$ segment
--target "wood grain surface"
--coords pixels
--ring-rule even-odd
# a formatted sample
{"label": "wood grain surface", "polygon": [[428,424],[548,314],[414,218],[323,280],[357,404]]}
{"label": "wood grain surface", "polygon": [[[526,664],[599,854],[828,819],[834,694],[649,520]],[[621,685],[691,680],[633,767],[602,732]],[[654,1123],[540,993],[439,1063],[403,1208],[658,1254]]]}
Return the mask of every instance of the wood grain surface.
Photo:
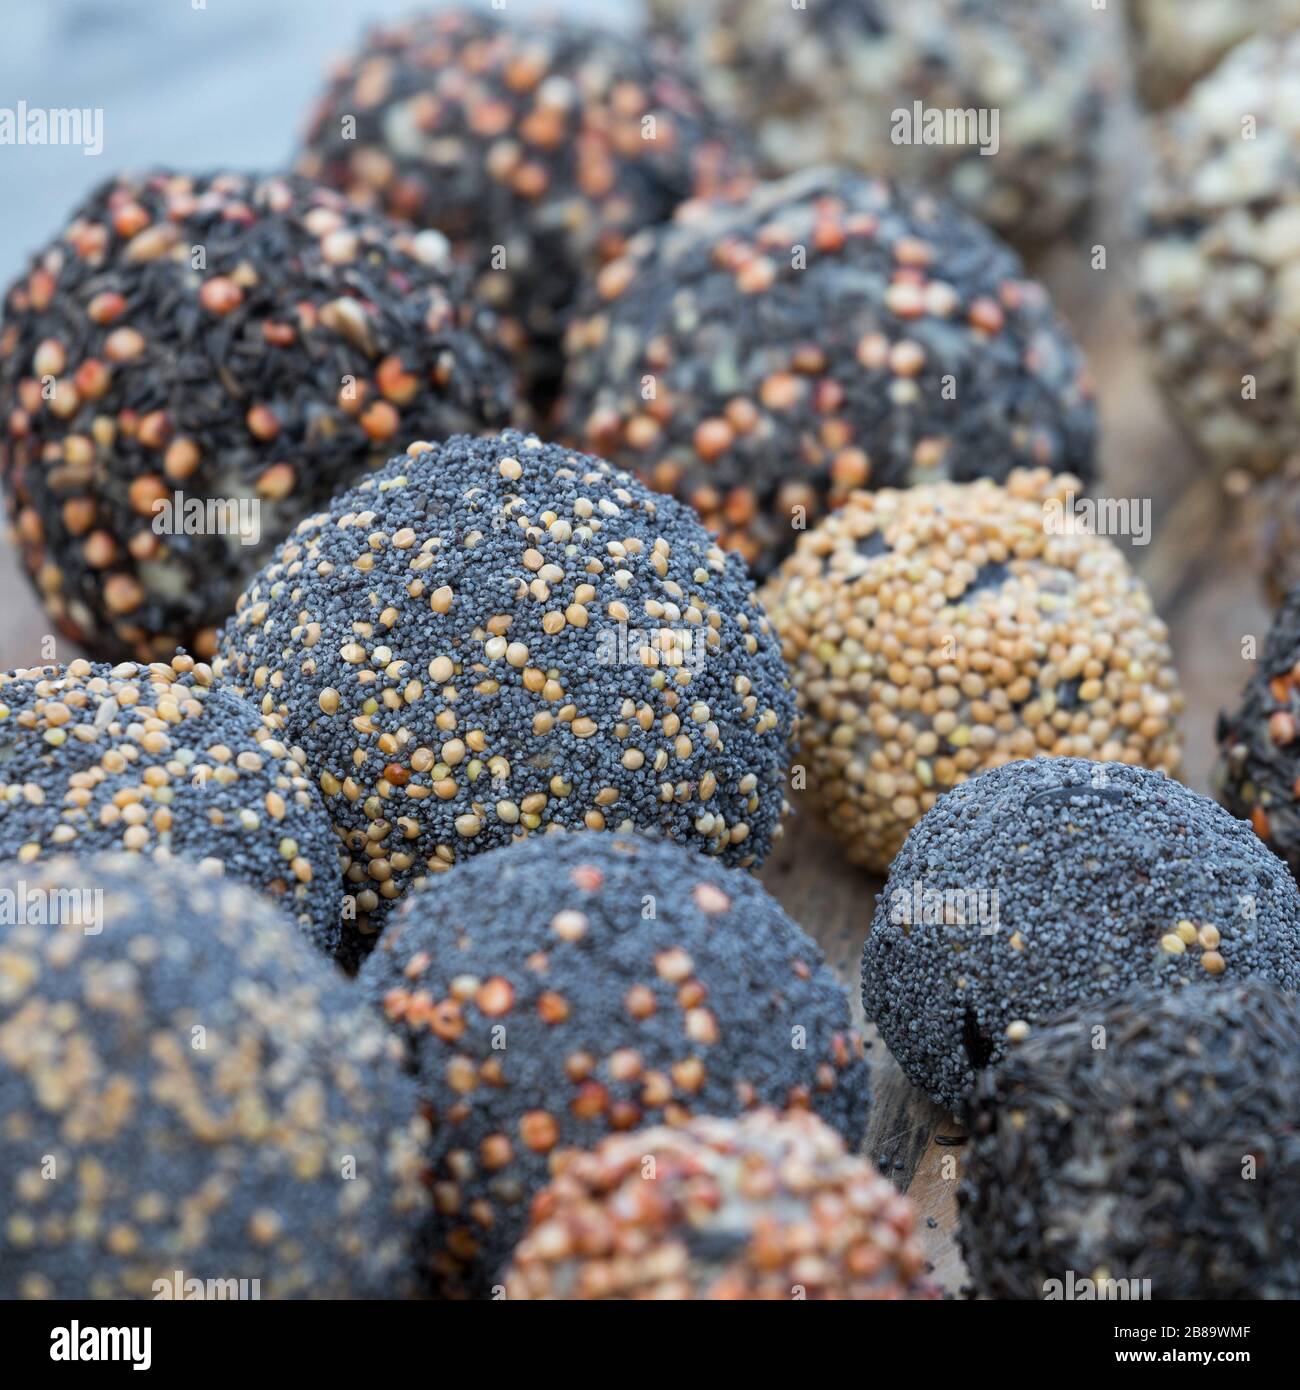
{"label": "wood grain surface", "polygon": [[[1242,637],[1253,635],[1261,641],[1268,622],[1258,572],[1260,503],[1233,502],[1201,466],[1164,414],[1139,348],[1131,295],[1135,253],[1133,238],[1143,161],[1142,122],[1127,97],[1120,52],[1106,146],[1107,197],[1092,226],[1034,265],[1090,354],[1103,416],[1102,491],[1108,496],[1151,499],[1152,543],[1130,548],[1130,558],[1149,586],[1168,625],[1185,691],[1186,781],[1204,792],[1213,757],[1213,728],[1216,711],[1235,702],[1251,668],[1242,655]],[[866,1150],[918,1204],[922,1237],[939,1282],[953,1293],[960,1289],[965,1275],[955,1237],[955,1196],[963,1149],[938,1142],[960,1132],[959,1125],[912,1089],[878,1040],[872,1044],[874,1104]],[[809,814],[796,812],[762,878],[791,914],[812,932],[849,987],[858,1017],[857,961],[882,882],[844,864],[835,844]],[[50,660],[49,629],[6,540],[0,549],[0,668]],[[54,659],[66,661],[79,654],[60,638]],[[1106,247],[1106,269],[1093,268],[1093,247]],[[52,205],[42,220],[54,227],[66,209]],[[17,262],[16,247],[6,247],[6,261]]]}

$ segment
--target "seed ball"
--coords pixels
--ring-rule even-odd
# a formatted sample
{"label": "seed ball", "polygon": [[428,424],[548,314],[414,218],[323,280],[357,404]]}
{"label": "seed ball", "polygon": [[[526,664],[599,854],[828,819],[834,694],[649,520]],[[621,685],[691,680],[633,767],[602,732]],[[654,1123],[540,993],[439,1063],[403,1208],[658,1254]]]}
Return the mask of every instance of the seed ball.
{"label": "seed ball", "polygon": [[[721,551],[690,511],[600,461],[511,431],[491,439],[458,437],[437,448],[418,446],[302,524],[244,594],[222,636],[222,670],[306,756],[344,846],[344,872],[361,946],[371,941],[400,894],[467,857],[551,827],[653,828],[737,867],[761,864],[780,826],[794,702],[778,646],[739,559]],[[404,530],[414,533],[409,546],[393,543]]]}
{"label": "seed ball", "polygon": [[618,256],[631,233],[664,220],[685,199],[749,185],[750,173],[741,138],[711,112],[674,43],[587,26],[450,9],[373,30],[354,59],[339,71],[317,106],[297,169],[347,192],[348,198],[444,232],[474,274],[477,297],[501,313],[539,405],[552,397],[559,372],[558,339],[578,281]]}
{"label": "seed ball", "polygon": [[352,208],[337,194],[297,179],[157,173],[119,176],[101,185],[7,293],[0,331],[0,477],[28,573],[59,630],[98,657],[168,660],[179,644],[210,658],[217,629],[247,578],[297,521],[393,452],[398,440],[501,426],[516,409],[513,376],[494,314],[474,304],[443,239]]}
{"label": "seed ball", "polygon": [[1300,0],[1254,0],[1250,5],[1238,5],[1229,0],[1129,0],[1125,8],[1128,18],[1140,93],[1147,106],[1163,107],[1182,97],[1193,83],[1209,73],[1232,48],[1252,35],[1271,28],[1279,30],[1300,23]]}
{"label": "seed ball", "polygon": [[682,1124],[610,1136],[592,1152],[569,1150],[555,1156],[552,1180],[533,1201],[528,1233],[517,1247],[503,1281],[506,1299],[673,1300],[907,1299],[934,1296],[923,1279],[924,1255],[914,1236],[916,1216],[911,1204],[863,1159],[846,1151],[840,1137],[811,1113],[760,1110],[736,1120],[699,1117]]}
{"label": "seed ball", "polygon": [[383,1024],[266,900],[241,885],[195,875],[191,867],[124,856],[57,858],[0,867],[0,900],[7,916],[0,956],[0,1167],[6,1188],[0,1236],[0,1296],[7,1298],[136,1299],[186,1296],[175,1280],[260,1280],[260,1298],[394,1297],[410,1291],[409,1233],[427,1206],[420,1157],[426,1139],[424,1122],[412,1122],[416,1101]]}
{"label": "seed ball", "polygon": [[251,704],[213,682],[211,669],[180,652],[170,663],[101,665],[83,661],[0,673],[0,860],[17,859],[28,865],[51,854],[85,855],[126,850],[145,855],[161,864],[174,857],[202,864],[205,873],[224,874],[272,898],[320,948],[334,955],[343,947],[337,843],[301,750],[282,743]]}
{"label": "seed ball", "polygon": [[1216,732],[1220,755],[1212,778],[1218,799],[1236,816],[1248,820],[1265,843],[1289,865],[1293,874],[1300,875],[1300,628],[1300,591],[1298,587],[1288,596],[1274,618],[1257,669],[1246,684],[1239,706],[1231,713],[1220,713]]}
{"label": "seed ball", "polygon": [[[1097,195],[1099,138],[1104,101],[1114,85],[1106,71],[1114,62],[1087,7],[1036,0],[822,0],[796,6],[785,0],[650,0],[651,11],[685,46],[704,76],[706,95],[754,136],[767,171],[783,175],[831,161],[871,174],[917,179],[940,189],[980,220],[1023,244],[1036,245],[1075,229]],[[956,128],[950,124],[953,112],[973,112],[978,120]]]}
{"label": "seed ball", "polygon": [[[1257,979],[1225,989],[1138,992],[1075,1010],[1016,1049],[982,1079],[974,1104],[960,1200],[962,1249],[976,1290],[991,1298],[1296,1299],[1300,1293],[1300,1024],[1295,998]],[[1102,1280],[1143,1281],[1116,1295],[1099,1292]]]}
{"label": "seed ball", "polygon": [[1300,32],[1287,37],[1259,38],[1241,45],[1155,124],[1155,170],[1147,190],[1144,244],[1139,266],[1139,309],[1158,379],[1178,422],[1217,470],[1245,476],[1272,474],[1300,450],[1300,395],[1294,370],[1300,342],[1300,107],[1295,100],[1295,75],[1300,63]]}
{"label": "seed ball", "polygon": [[808,532],[762,593],[793,675],[801,709],[800,754],[812,800],[856,864],[884,874],[908,832],[946,790],[990,767],[1038,755],[1096,757],[1177,772],[1182,752],[1176,717],[1183,707],[1165,628],[1119,549],[1109,539],[1080,531],[1072,500],[1076,481],[1020,470],[1003,487],[986,480],[852,494],[845,506]]}
{"label": "seed ball", "polygon": [[1300,986],[1300,894],[1285,867],[1240,820],[1160,772],[1064,757],[1023,761],[985,772],[945,794],[912,831],[891,868],[862,956],[863,1008],[912,1082],[943,1106],[957,1107],[970,1095],[979,1073],[1005,1055],[1008,1045],[1073,1007],[1095,1006],[1139,984],[1177,992],[1185,985],[1231,984],[1257,974],[1289,990]]}
{"label": "seed ball", "polygon": [[553,1158],[568,1146],[589,1149],[612,1132],[683,1122],[696,1115],[733,1116],[760,1105],[813,1110],[855,1148],[865,1134],[868,1071],[843,991],[812,942],[756,881],[667,842],[642,836],[572,833],[531,840],[477,857],[407,899],[362,970],[361,984],[385,1011],[403,1040],[426,1107],[435,1116],[431,1148],[435,1216],[428,1234],[426,1270],[442,1292],[484,1296],[523,1232],[531,1199],[552,1175]]}
{"label": "seed ball", "polygon": [[1039,284],[1027,279],[1019,260],[985,229],[940,199],[832,170],[814,170],[762,187],[742,201],[698,203],[673,222],[633,238],[623,258],[582,296],[566,334],[567,368],[558,426],[563,436],[691,502],[728,545],[763,573],[789,551],[801,531],[862,486],[883,487],[990,475],[1002,480],[1015,466],[1044,464],[1091,479],[1096,426],[1091,387],[1082,357]]}

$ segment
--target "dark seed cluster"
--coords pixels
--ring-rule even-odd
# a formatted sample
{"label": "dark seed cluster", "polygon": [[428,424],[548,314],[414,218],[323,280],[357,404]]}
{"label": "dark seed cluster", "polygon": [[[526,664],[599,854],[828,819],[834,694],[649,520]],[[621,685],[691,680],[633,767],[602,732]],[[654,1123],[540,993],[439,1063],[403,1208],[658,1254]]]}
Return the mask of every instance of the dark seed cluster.
{"label": "dark seed cluster", "polygon": [[548,397],[558,375],[557,345],[562,320],[580,277],[617,255],[632,232],[664,220],[686,199],[748,184],[749,167],[739,137],[713,116],[675,46],[661,39],[621,35],[582,25],[516,20],[473,10],[449,9],[370,32],[355,60],[339,70],[316,111],[298,169],[347,191],[348,198],[442,230],[474,273],[477,296],[504,316],[537,396]]}
{"label": "dark seed cluster", "polygon": [[641,234],[590,284],[566,333],[566,376],[558,423],[562,435],[692,503],[708,525],[762,573],[789,551],[798,531],[858,489],[989,476],[1002,480],[1016,465],[1043,465],[1091,480],[1096,421],[1090,384],[1081,355],[1052,309],[1044,288],[1027,278],[1018,259],[983,227],[938,198],[832,170],[816,170],[759,188],[743,201],[695,204],[668,226]]}
{"label": "dark seed cluster", "polygon": [[1293,874],[1300,875],[1300,591],[1298,587],[1286,598],[1273,621],[1257,669],[1245,687],[1239,707],[1231,714],[1220,712],[1217,729],[1220,756],[1213,779],[1217,796],[1234,815],[1249,820],[1262,840],[1289,864]]}
{"label": "dark seed cluster", "polygon": [[750,876],[732,872],[665,840],[574,832],[479,856],[407,899],[362,970],[361,984],[383,1007],[405,1043],[432,1125],[433,1206],[424,1264],[433,1283],[447,1293],[485,1294],[523,1232],[530,1203],[565,1147],[589,1149],[608,1134],[661,1123],[676,1126],[697,1115],[732,1116],[759,1106],[814,1110],[856,1148],[866,1130],[867,1068],[842,989],[812,942]]}
{"label": "dark seed cluster", "polygon": [[1300,1014],[1294,997],[1258,980],[1225,989],[1142,992],[1072,1013],[1015,1050],[982,1080],[973,1110],[960,1199],[962,1248],[977,1291],[989,1297],[1088,1297],[1079,1281],[1136,1280],[1125,1292],[1091,1296],[1168,1299],[1295,1299],[1300,1296]]}
{"label": "dark seed cluster", "polygon": [[847,1152],[840,1137],[812,1114],[761,1110],[735,1120],[704,1117],[605,1139],[591,1152],[570,1150],[556,1156],[553,1179],[532,1203],[529,1232],[517,1246],[504,1279],[506,1299],[627,1300],[871,1300],[927,1297],[913,1206],[864,1160]]}
{"label": "dark seed cluster", "polygon": [[86,661],[0,673],[0,857],[28,866],[52,854],[135,853],[162,863],[174,857],[197,863],[200,874],[226,875],[268,895],[324,950],[337,953],[342,942],[337,844],[301,751],[276,737],[251,705],[214,683],[210,669],[181,652],[170,663],[94,665]]}
{"label": "dark seed cluster", "polygon": [[[242,886],[196,877],[182,866],[111,856],[6,865],[0,872],[0,900],[9,918],[0,945],[0,1294],[7,1298],[153,1299],[162,1280],[177,1298],[176,1279],[250,1281],[243,1297],[280,1298],[393,1296],[408,1288],[408,1233],[428,1204],[420,1167],[425,1128],[383,1022],[356,1001],[346,982],[262,899]],[[41,901],[62,907],[38,922],[32,915]]]}
{"label": "dark seed cluster", "polygon": [[687,508],[599,461],[509,431],[493,439],[456,438],[437,448],[422,442],[301,525],[243,596],[221,639],[221,669],[306,756],[343,844],[346,882],[362,939],[380,929],[393,899],[465,857],[550,827],[653,828],[736,866],[758,865],[780,827],[794,701],[780,651],[739,559],[720,550]]}
{"label": "dark seed cluster", "polygon": [[[915,178],[940,188],[969,212],[1020,244],[1038,244],[1076,227],[1092,205],[1098,182],[1098,150],[1108,60],[1097,19],[1085,6],[1039,0],[807,0],[649,0],[652,13],[685,43],[716,106],[754,135],[765,168],[781,175],[831,161],[870,173]],[[942,139],[926,138],[925,120],[931,111],[984,113],[986,126],[941,127]],[[923,107],[923,125],[916,129],[915,104]],[[986,121],[996,111],[996,132]]]}
{"label": "dark seed cluster", "polygon": [[1241,45],[1154,124],[1154,172],[1145,192],[1145,239],[1140,262],[1138,304],[1156,376],[1179,423],[1217,470],[1243,479],[1275,473],[1300,453],[1300,392],[1295,365],[1300,346],[1300,105],[1295,99],[1300,57],[1300,31],[1284,36],[1262,36]]}
{"label": "dark seed cluster", "polygon": [[912,831],[891,868],[863,951],[863,1008],[910,1079],[940,1104],[956,1108],[970,1095],[980,1072],[1000,1059],[1011,1044],[1076,1005],[1096,1006],[1126,989],[1148,986],[1180,993],[1183,986],[1231,983],[1256,974],[1292,990],[1300,986],[1300,892],[1282,864],[1248,827],[1213,802],[1156,771],[1072,758],[1039,758],[990,770],[946,793]]}
{"label": "dark seed cluster", "polygon": [[1176,774],[1182,754],[1177,720],[1182,704],[1165,626],[1119,549],[1103,536],[1055,532],[1046,520],[1054,503],[1063,508],[1078,482],[1065,475],[1020,470],[1002,487],[988,480],[857,493],[804,536],[762,593],[792,672],[801,708],[800,753],[812,798],[853,861],[884,874],[910,829],[947,789],[992,766],[1041,754],[1082,756],[1138,764]]}
{"label": "dark seed cluster", "polygon": [[242,584],[291,525],[392,453],[396,440],[501,426],[512,419],[515,386],[493,314],[470,305],[467,286],[452,265],[447,239],[349,208],[339,195],[295,179],[159,173],[119,177],[100,186],[6,295],[0,336],[0,473],[24,562],[41,597],[62,631],[97,656],[168,659],[179,644],[207,656]]}

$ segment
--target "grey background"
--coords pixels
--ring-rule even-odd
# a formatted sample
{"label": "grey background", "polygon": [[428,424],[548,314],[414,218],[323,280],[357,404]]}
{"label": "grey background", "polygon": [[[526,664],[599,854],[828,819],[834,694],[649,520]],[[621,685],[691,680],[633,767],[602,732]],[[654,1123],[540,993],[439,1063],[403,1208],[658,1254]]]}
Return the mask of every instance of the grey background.
{"label": "grey background", "polygon": [[[0,145],[0,293],[23,268],[29,254],[54,237],[87,191],[118,169],[166,165],[197,172],[218,167],[267,170],[288,162],[329,64],[351,51],[368,23],[441,7],[416,0],[204,0],[206,8],[193,8],[200,0],[0,0],[0,107],[103,108],[104,151],[90,158],[79,148]],[[623,28],[639,10],[638,0],[506,0],[508,14],[570,13]]]}

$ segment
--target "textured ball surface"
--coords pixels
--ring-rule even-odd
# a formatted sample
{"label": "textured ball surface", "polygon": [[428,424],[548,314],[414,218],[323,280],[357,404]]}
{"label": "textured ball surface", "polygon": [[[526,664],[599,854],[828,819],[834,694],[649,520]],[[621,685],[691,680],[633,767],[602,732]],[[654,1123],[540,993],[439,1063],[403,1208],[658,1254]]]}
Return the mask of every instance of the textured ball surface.
{"label": "textured ball surface", "polygon": [[923,1253],[914,1236],[916,1217],[910,1203],[861,1158],[847,1153],[839,1136],[813,1115],[796,1112],[784,1117],[766,1109],[732,1121],[701,1116],[684,1124],[610,1136],[592,1152],[570,1150],[556,1157],[554,1178],[533,1202],[529,1231],[517,1247],[504,1280],[506,1299],[865,1300],[926,1297]]}
{"label": "textured ball surface", "polygon": [[507,15],[451,9],[373,30],[356,57],[336,73],[314,116],[298,169],[346,191],[350,199],[444,231],[474,275],[477,295],[505,316],[514,342],[524,351],[531,385],[544,398],[555,386],[560,325],[579,279],[618,253],[631,232],[666,219],[683,200],[747,183],[749,170],[739,137],[712,114],[674,45],[576,24],[517,20]]}
{"label": "textured ball surface", "polygon": [[225,174],[204,177],[158,172],[141,177],[121,175],[98,187],[7,294],[0,332],[0,473],[25,567],[59,629],[97,656],[168,659],[179,644],[210,657],[216,631],[246,579],[296,521],[393,452],[394,440],[496,427],[510,422],[516,393],[493,315],[473,307],[443,238],[347,208],[340,196],[297,180]]}
{"label": "textured ball surface", "polygon": [[1220,713],[1216,732],[1220,753],[1213,777],[1216,794],[1233,815],[1249,820],[1263,841],[1290,866],[1293,874],[1300,873],[1300,802],[1296,787],[1300,776],[1300,588],[1286,597],[1270,628],[1258,666],[1245,687],[1239,706],[1231,713]]}
{"label": "textured ball surface", "polygon": [[[1021,243],[1043,242],[1076,226],[1095,198],[1102,104],[1110,86],[1098,17],[1062,0],[814,0],[796,7],[787,0],[651,0],[651,11],[684,39],[712,101],[754,135],[765,167],[783,175],[828,161],[874,173],[917,179],[941,189],[981,220]],[[949,126],[949,112],[982,112],[985,124]]]}
{"label": "textured ball surface", "polygon": [[760,1105],[813,1109],[856,1147],[866,1130],[867,1068],[842,988],[811,941],[754,879],[659,839],[577,833],[538,838],[475,858],[407,900],[362,970],[361,984],[382,1005],[403,1040],[434,1123],[431,1155],[435,1208],[425,1261],[429,1276],[446,1292],[486,1293],[524,1230],[530,1200],[551,1176],[552,1161],[566,1147],[590,1148],[609,1133],[662,1123],[677,1125],[693,1115],[732,1116]]}
{"label": "textured ball surface", "polygon": [[1300,23],[1300,0],[1255,0],[1244,6],[1237,0],[1129,0],[1125,7],[1133,40],[1140,92],[1147,105],[1164,106],[1180,98],[1194,82],[1208,73],[1236,44],[1274,25],[1280,29]]}
{"label": "textured ball surface", "polygon": [[912,1082],[943,1106],[956,1107],[969,1097],[979,1074],[1006,1054],[1008,1044],[1075,1006],[1097,1006],[1124,990],[1148,985],[1178,993],[1184,985],[1224,986],[1258,974],[1289,990],[1300,986],[1300,894],[1284,866],[1243,822],[1165,775],[1138,768],[1071,758],[1024,761],[994,769],[949,791],[915,827],[892,866],[862,954],[862,997],[865,1011]]}
{"label": "textured ball surface", "polygon": [[173,857],[194,861],[201,873],[224,875],[269,896],[325,951],[336,954],[343,946],[337,843],[301,751],[277,739],[253,706],[213,682],[210,668],[181,653],[169,663],[93,665],[85,660],[0,674],[0,858],[30,864],[52,853],[83,854],[120,851],[146,855],[159,864]]}
{"label": "textured ball surface", "polygon": [[1145,240],[1139,269],[1139,307],[1154,366],[1170,407],[1185,431],[1218,470],[1270,475],[1300,451],[1300,396],[1295,365],[1300,346],[1300,104],[1295,99],[1296,72],[1300,69],[1300,32],[1285,38],[1260,38],[1241,45],[1155,125],[1155,170],[1146,193]]}
{"label": "textured ball surface", "polygon": [[723,554],[690,511],[598,461],[514,432],[490,440],[459,437],[436,449],[420,445],[301,525],[244,595],[222,637],[223,670],[295,744],[302,745],[346,850],[344,868],[362,938],[379,929],[394,898],[459,860],[550,826],[658,830],[736,866],[758,865],[780,827],[794,700],[777,644],[738,557]]}
{"label": "textured ball surface", "polygon": [[102,855],[93,859],[60,858],[0,868],[0,908],[7,918],[0,946],[0,1162],[5,1215],[0,1230],[0,1295],[6,1298],[118,1299],[195,1296],[187,1281],[250,1281],[240,1297],[321,1298],[397,1296],[409,1291],[408,1234],[428,1203],[420,1178],[424,1127],[385,1026],[273,908],[243,886],[198,878],[182,866]]}
{"label": "textured ball surface", "polygon": [[1107,539],[1075,528],[1074,479],[1040,473],[1013,473],[1004,488],[986,480],[852,494],[845,506],[803,536],[761,596],[782,641],[800,703],[800,762],[807,767],[808,793],[852,860],[878,873],[886,872],[909,830],[949,788],[993,766],[1042,754],[1090,756],[1177,772],[1182,749],[1176,721],[1182,705],[1166,629],[1120,550]]}
{"label": "textured ball surface", "polygon": [[[1020,1046],[982,1080],[973,1110],[960,1199],[962,1248],[976,1290],[990,1298],[1139,1297],[1162,1299],[1296,1299],[1300,1294],[1300,1019],[1294,997],[1258,981],[1227,989],[1139,993],[1075,1012]],[[1082,1281],[1140,1281],[1118,1295],[1085,1291]]]}
{"label": "textured ball surface", "polygon": [[1019,260],[986,230],[942,200],[831,170],[816,170],[761,187],[742,202],[698,204],[666,227],[642,234],[593,282],[566,333],[567,369],[558,425],[564,436],[690,501],[727,544],[764,572],[793,546],[797,532],[859,487],[1006,475],[1017,465],[1042,465],[1092,478],[1095,416],[1084,360],[1038,284],[1027,279]]}

